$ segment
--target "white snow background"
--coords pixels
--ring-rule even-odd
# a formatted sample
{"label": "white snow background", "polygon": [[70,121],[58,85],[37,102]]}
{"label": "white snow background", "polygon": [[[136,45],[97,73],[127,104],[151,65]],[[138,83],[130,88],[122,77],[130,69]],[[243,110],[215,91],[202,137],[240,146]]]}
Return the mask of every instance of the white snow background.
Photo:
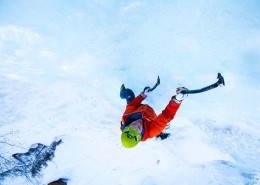
{"label": "white snow background", "polygon": [[[142,1],[50,0],[11,0],[0,0],[0,135],[13,130],[14,135],[8,135],[8,140],[16,145],[3,147],[1,152],[8,158],[14,153],[26,152],[34,142],[48,145],[57,138],[61,138],[64,142],[57,147],[54,158],[42,172],[43,176],[39,183],[46,184],[61,177],[69,178],[69,185],[196,185],[260,185],[260,106],[259,102],[260,86],[260,1],[256,0],[239,1],[233,0],[206,0],[184,1],[178,0]],[[164,141],[154,138],[141,143],[133,149],[123,148],[120,141],[120,121],[126,102],[119,97],[119,89],[123,83],[138,95],[146,85],[153,86],[159,74],[161,83],[145,102],[151,105],[158,114],[164,109],[177,87],[184,86],[191,90],[215,83],[218,71],[225,77],[226,86],[203,93],[189,96],[183,103],[167,131],[171,133],[170,137]],[[24,178],[16,178],[4,180],[3,185],[13,185],[30,184]]]}

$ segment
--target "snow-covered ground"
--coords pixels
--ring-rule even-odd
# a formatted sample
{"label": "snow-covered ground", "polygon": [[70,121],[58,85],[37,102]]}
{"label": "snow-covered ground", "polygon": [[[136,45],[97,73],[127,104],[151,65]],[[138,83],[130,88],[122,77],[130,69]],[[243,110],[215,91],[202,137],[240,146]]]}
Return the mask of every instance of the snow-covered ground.
{"label": "snow-covered ground", "polygon": [[[48,145],[57,138],[61,138],[64,142],[57,147],[55,157],[42,172],[41,184],[46,184],[61,177],[70,178],[68,185],[170,185],[174,184],[187,185],[260,185],[260,106],[259,102],[260,86],[260,2],[252,0],[244,1],[205,0],[187,1],[101,1],[87,0],[71,1],[53,0],[25,1],[0,1],[0,135],[11,132],[6,139],[20,147],[8,146],[0,150],[7,158],[17,152],[26,152],[34,142]],[[203,93],[189,96],[184,102],[168,130],[172,135],[166,140],[151,139],[132,149],[126,149],[121,146],[119,125],[126,101],[119,99],[119,88],[123,83],[137,94],[147,85],[153,86],[159,74],[161,78],[161,84],[144,102],[150,104],[158,114],[168,102],[178,86],[185,86],[191,90],[215,83],[218,71],[225,77],[226,86]],[[24,178],[4,180],[3,185],[13,185],[30,184]]]}

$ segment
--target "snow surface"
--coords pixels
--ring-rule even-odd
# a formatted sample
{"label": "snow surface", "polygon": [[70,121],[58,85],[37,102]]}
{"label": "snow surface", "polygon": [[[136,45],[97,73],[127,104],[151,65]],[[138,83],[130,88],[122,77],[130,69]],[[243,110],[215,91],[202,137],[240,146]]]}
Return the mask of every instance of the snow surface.
{"label": "snow surface", "polygon": [[[241,1],[207,0],[185,1],[128,1],[60,0],[54,1],[50,0],[26,1],[15,0],[0,2],[0,135],[12,131],[12,135],[7,135],[7,140],[16,145],[1,148],[1,153],[8,157],[17,152],[26,152],[34,142],[48,145],[57,138],[61,138],[64,142],[57,147],[55,157],[43,171],[39,184],[46,184],[61,177],[69,178],[68,185],[174,185],[255,185],[260,184],[260,106],[259,101],[260,85],[260,1],[255,0]],[[119,88],[123,83],[137,94],[147,85],[153,86],[159,74],[161,78],[161,84],[144,102],[150,104],[158,114],[166,105],[178,86],[184,86],[190,89],[198,88],[214,83],[219,71],[225,78],[226,86],[200,94],[189,96],[184,102],[168,130],[171,134],[170,138],[164,141],[153,139],[143,142],[133,149],[126,149],[121,146],[119,125],[126,101],[119,99]],[[31,184],[22,178],[4,180],[3,185]]]}

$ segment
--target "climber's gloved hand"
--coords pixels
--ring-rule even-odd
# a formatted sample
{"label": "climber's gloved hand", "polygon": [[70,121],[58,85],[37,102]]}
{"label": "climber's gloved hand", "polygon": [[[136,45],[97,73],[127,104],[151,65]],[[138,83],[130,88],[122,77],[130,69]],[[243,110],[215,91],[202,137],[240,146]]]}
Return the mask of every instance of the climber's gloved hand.
{"label": "climber's gloved hand", "polygon": [[189,90],[187,88],[183,87],[179,87],[176,89],[176,94],[178,95],[175,96],[175,100],[176,99],[179,101],[181,101],[185,99],[188,95],[183,93],[184,91]]}
{"label": "climber's gloved hand", "polygon": [[173,100],[177,103],[181,103],[188,95],[183,93],[184,91],[189,90],[187,88],[183,87],[178,87],[176,90],[176,94],[178,95],[173,96],[172,99]]}
{"label": "climber's gloved hand", "polygon": [[179,87],[177,88],[176,89],[176,94],[178,94],[188,90],[187,88],[183,87]]}
{"label": "climber's gloved hand", "polygon": [[150,92],[151,88],[149,87],[145,87],[141,94],[142,97],[145,98],[149,95],[151,91]]}

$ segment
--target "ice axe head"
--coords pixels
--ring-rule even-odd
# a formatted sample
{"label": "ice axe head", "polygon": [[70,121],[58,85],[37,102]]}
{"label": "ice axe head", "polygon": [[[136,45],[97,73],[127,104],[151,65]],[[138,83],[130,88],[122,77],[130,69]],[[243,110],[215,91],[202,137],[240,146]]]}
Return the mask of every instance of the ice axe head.
{"label": "ice axe head", "polygon": [[220,72],[219,74],[218,72],[217,80],[218,78],[218,83],[217,81],[218,85],[224,85],[225,87],[225,82],[223,77]]}

